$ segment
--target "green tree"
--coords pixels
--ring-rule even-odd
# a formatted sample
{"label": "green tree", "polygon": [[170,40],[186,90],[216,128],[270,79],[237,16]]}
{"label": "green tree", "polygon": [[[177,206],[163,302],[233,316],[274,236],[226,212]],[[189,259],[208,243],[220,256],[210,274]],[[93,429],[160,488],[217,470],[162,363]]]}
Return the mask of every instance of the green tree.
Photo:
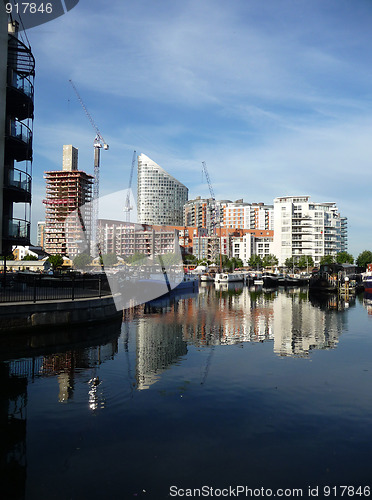
{"label": "green tree", "polygon": [[160,257],[162,262],[165,266],[169,266],[181,264],[182,261],[179,253],[168,253],[158,256]]}
{"label": "green tree", "polygon": [[197,260],[196,256],[195,256],[191,254],[184,254],[183,257],[183,262],[186,264],[197,264]]}
{"label": "green tree", "polygon": [[135,264],[140,262],[141,261],[147,261],[148,256],[144,254],[138,253],[136,253],[132,255],[126,257],[126,261],[130,264]]}
{"label": "green tree", "polygon": [[320,265],[332,264],[336,261],[335,260],[334,256],[330,255],[325,255],[327,256],[323,256],[320,261]]}
{"label": "green tree", "polygon": [[92,258],[89,254],[85,253],[81,253],[76,256],[73,261],[74,267],[78,268],[79,269],[84,269],[92,262]]}
{"label": "green tree", "polygon": [[227,268],[229,260],[227,255],[223,254],[221,254],[217,257],[219,258],[216,258],[215,263],[217,266],[220,266],[221,263],[222,270],[223,269]]}
{"label": "green tree", "polygon": [[289,269],[293,269],[294,265],[294,258],[292,257],[288,258],[287,258],[284,263],[285,267],[289,270]]}
{"label": "green tree", "polygon": [[26,261],[37,261],[38,259],[38,257],[33,255],[27,254],[29,255],[27,255],[21,260]]}
{"label": "green tree", "polygon": [[228,270],[232,271],[237,268],[243,267],[243,263],[241,259],[233,257],[234,258],[228,259],[225,266]]}
{"label": "green tree", "polygon": [[262,264],[263,268],[277,266],[279,261],[278,260],[276,256],[272,254],[267,254],[269,255],[265,255],[262,261]]}
{"label": "green tree", "polygon": [[303,255],[302,255],[299,260],[297,264],[297,265],[300,269],[304,269],[309,267],[313,267],[314,265],[314,261],[312,257],[313,256]]}
{"label": "green tree", "polygon": [[48,259],[48,263],[49,261],[52,266],[54,272],[56,270],[59,268],[63,265],[63,258],[61,254],[54,254],[56,255],[51,255]]}
{"label": "green tree", "polygon": [[107,253],[100,257],[100,263],[108,267],[112,266],[118,262],[116,254],[112,253]]}
{"label": "green tree", "polygon": [[372,252],[367,250],[364,250],[364,251],[360,253],[356,260],[356,263],[359,267],[366,268],[367,264],[372,263]]}
{"label": "green tree", "polygon": [[345,251],[340,251],[336,256],[336,262],[340,264],[347,263],[352,264],[354,263],[354,259],[352,255]]}
{"label": "green tree", "polygon": [[255,269],[259,269],[262,268],[263,265],[261,257],[259,255],[253,254],[248,261],[249,266]]}

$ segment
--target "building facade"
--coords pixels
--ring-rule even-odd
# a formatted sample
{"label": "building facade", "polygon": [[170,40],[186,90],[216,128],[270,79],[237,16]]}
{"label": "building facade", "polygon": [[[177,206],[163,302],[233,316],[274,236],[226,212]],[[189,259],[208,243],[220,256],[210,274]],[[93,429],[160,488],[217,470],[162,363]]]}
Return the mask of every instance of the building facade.
{"label": "building facade", "polygon": [[266,256],[273,253],[273,231],[267,231],[265,235],[258,235],[254,232],[248,233],[240,237],[234,237],[232,241],[232,257],[238,258],[242,260],[244,266],[247,266],[250,258],[254,255],[258,255],[262,259]]}
{"label": "building facade", "polygon": [[174,227],[160,226],[154,226],[143,224],[138,224],[112,220],[98,219],[98,239],[102,254],[114,254],[121,257],[128,257],[139,254],[148,256],[162,254],[174,253],[179,251],[178,229]]}
{"label": "building facade", "polygon": [[38,221],[37,224],[37,246],[39,246],[42,248],[44,248],[45,227],[45,221]]}
{"label": "building facade", "polygon": [[170,175],[162,168],[144,154],[138,155],[138,184],[137,188],[138,222],[142,224],[161,225],[183,225],[183,208],[188,198],[188,188],[176,179]]}
{"label": "building facade", "polygon": [[28,42],[22,41],[17,22],[8,21],[5,9],[2,9],[0,15],[0,202],[1,254],[10,254],[13,245],[26,245],[30,243],[31,199],[32,143],[34,108],[34,90],[35,60]]}
{"label": "building facade", "polygon": [[[70,146],[63,149],[63,169],[59,171],[46,171],[44,177],[46,181],[46,198],[44,202],[46,209],[44,236],[44,250],[51,254],[59,254],[73,258],[79,253],[82,233],[82,220],[84,225],[84,236],[89,246],[91,236],[92,196],[93,176],[78,170],[77,155],[77,149]],[[78,209],[84,206],[84,214],[79,216]]]}
{"label": "building facade", "polygon": [[209,236],[213,236],[217,228],[224,226],[224,209],[227,204],[232,202],[229,200],[215,200],[212,198],[202,198],[198,195],[194,200],[190,200],[185,204],[183,217],[184,225],[193,227],[204,228],[206,229]]}
{"label": "building facade", "polygon": [[273,213],[273,206],[262,203],[245,203],[242,199],[234,202],[229,202],[223,206],[223,221],[222,223],[223,227],[234,228],[247,229],[274,230]]}
{"label": "building facade", "polygon": [[[273,253],[279,260],[279,265],[284,265],[286,258],[298,259],[302,256],[312,256],[315,265],[319,265],[322,256],[330,255],[334,256],[341,251],[342,243],[345,239],[345,224],[342,225],[341,216],[335,203],[333,202],[315,203],[310,200],[310,196],[287,196],[274,199],[274,232]],[[342,236],[342,228],[344,232]]]}

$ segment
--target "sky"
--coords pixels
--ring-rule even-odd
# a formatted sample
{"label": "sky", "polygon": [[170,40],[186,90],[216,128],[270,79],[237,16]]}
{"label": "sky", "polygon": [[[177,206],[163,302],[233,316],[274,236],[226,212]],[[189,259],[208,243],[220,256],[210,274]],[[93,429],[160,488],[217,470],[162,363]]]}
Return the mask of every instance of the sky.
{"label": "sky", "polygon": [[309,195],[314,202],[335,201],[343,217],[348,217],[350,253],[357,257],[361,251],[372,248],[372,222],[368,206],[371,201],[372,163],[372,0],[159,0],[113,1],[81,0],[77,6],[60,18],[28,30],[27,34],[36,60],[32,221],[34,235],[37,220],[44,220],[45,171],[62,168],[62,144],[72,144],[79,149],[79,168],[93,174],[93,142],[95,133],[69,82],[73,81],[110,149],[101,153],[100,194],[106,195],[128,187],[133,151],[147,155],[189,188],[189,199],[209,196],[208,184],[202,173],[202,160],[206,163],[216,198],[272,204],[275,197],[287,195]]}

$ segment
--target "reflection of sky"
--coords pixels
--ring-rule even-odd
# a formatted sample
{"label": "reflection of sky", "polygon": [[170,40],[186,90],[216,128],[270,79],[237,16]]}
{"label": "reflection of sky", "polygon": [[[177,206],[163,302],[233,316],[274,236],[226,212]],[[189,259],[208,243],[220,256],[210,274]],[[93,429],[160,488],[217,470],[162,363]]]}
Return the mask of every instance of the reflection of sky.
{"label": "reflection of sky", "polygon": [[[183,325],[192,326],[192,311],[198,296],[177,300],[164,314],[160,311],[136,317],[124,324],[118,352],[113,360],[97,367],[96,373],[105,389],[105,406],[98,412],[90,412],[88,405],[88,376],[76,380],[74,398],[64,405],[57,403],[55,379],[38,379],[28,387],[27,451],[28,455],[27,497],[47,496],[58,483],[59,498],[70,498],[73,491],[76,498],[130,497],[145,489],[149,498],[166,498],[170,484],[200,487],[205,484],[220,488],[230,484],[247,484],[252,487],[305,487],[309,484],[368,484],[371,467],[372,384],[370,356],[372,341],[370,318],[360,302],[345,312],[316,309],[318,323],[313,325],[320,330],[332,317],[343,318],[347,313],[347,321],[335,320],[334,327],[340,335],[337,348],[329,350],[314,349],[307,359],[277,356],[273,351],[273,342],[240,342],[233,345],[206,345],[188,340],[187,353],[179,352],[176,347],[184,342]],[[156,381],[145,391],[136,390],[136,364],[141,363],[151,376],[162,359],[168,360],[165,369],[156,371]],[[275,306],[292,301],[296,318],[308,310],[309,302],[301,306],[293,297],[286,297],[281,301],[268,301],[266,308],[275,310]],[[220,321],[212,295],[202,311],[208,325],[213,325],[213,317]],[[142,341],[153,347],[155,336],[157,353],[153,351],[142,361],[138,357]],[[265,308],[257,299],[255,307],[244,309],[247,318],[253,309]],[[249,298],[245,297],[245,307],[249,306]],[[234,310],[239,309],[233,297]]]}

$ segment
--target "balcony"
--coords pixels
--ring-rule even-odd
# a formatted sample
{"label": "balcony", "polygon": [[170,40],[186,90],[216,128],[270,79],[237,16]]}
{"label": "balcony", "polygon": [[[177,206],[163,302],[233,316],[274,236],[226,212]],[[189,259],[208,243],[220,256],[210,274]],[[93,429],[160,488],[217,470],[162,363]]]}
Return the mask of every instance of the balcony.
{"label": "balcony", "polygon": [[11,68],[8,68],[7,95],[7,107],[8,113],[22,121],[28,118],[33,118],[34,108],[34,94],[33,77],[27,77],[20,74]]}
{"label": "balcony", "polygon": [[4,189],[10,196],[13,202],[23,202],[27,203],[31,202],[31,175],[19,169],[15,168],[7,171],[4,185]]}
{"label": "balcony", "polygon": [[34,76],[35,72],[35,60],[30,48],[28,47],[20,40],[15,36],[9,33],[8,38],[8,66],[14,70],[20,75],[25,77],[30,76]]}
{"label": "balcony", "polygon": [[32,132],[30,128],[25,124],[16,119],[12,119],[10,122],[10,128],[6,137],[7,155],[11,155],[16,161],[32,160]]}
{"label": "balcony", "polygon": [[19,245],[26,245],[30,243],[30,222],[26,220],[13,218],[11,219],[5,219],[4,230],[4,239],[8,242],[12,244]]}

